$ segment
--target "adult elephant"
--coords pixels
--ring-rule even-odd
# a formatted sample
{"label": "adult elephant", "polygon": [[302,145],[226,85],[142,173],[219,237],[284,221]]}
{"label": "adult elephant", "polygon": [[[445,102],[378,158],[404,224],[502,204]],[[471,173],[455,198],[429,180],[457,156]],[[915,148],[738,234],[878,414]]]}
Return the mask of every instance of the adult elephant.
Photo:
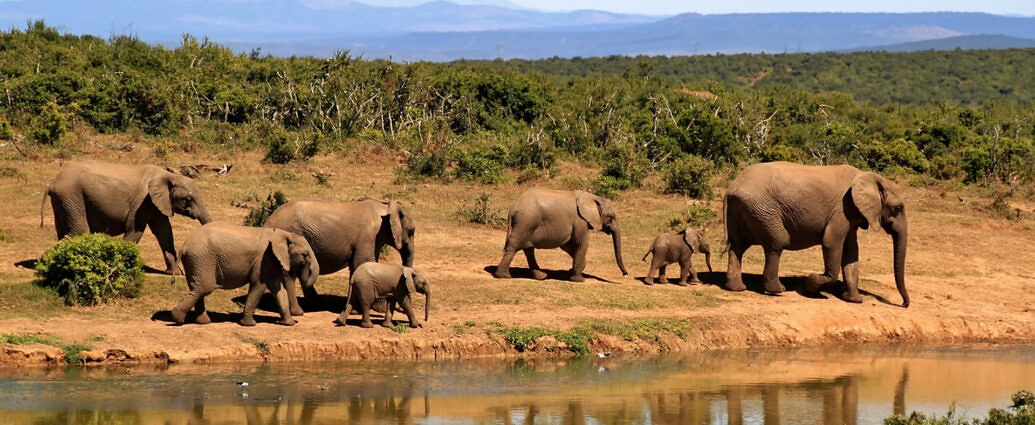
{"label": "adult elephant", "polygon": [[523,250],[534,279],[544,279],[548,276],[539,267],[534,254],[535,249],[561,248],[573,258],[571,281],[584,282],[583,272],[586,264],[586,255],[589,244],[589,230],[599,230],[611,236],[617,264],[623,275],[627,274],[622,257],[621,232],[611,200],[584,191],[561,191],[542,188],[534,188],[526,191],[519,196],[509,213],[509,226],[502,258],[494,274],[498,278],[510,278],[509,268],[516,251]]}
{"label": "adult elephant", "polygon": [[763,275],[765,290],[776,294],[784,290],[778,279],[779,258],[784,250],[799,250],[818,245],[822,245],[825,268],[824,274],[811,274],[806,281],[806,289],[814,293],[820,286],[837,280],[840,271],[848,290],[841,297],[848,302],[861,302],[858,286],[858,257],[857,230],[879,226],[892,236],[894,248],[894,272],[896,284],[903,301],[903,307],[909,306],[904,274],[908,230],[903,193],[895,183],[877,174],[861,171],[853,166],[809,166],[785,162],[773,162],[749,166],[730,185],[724,200],[724,219],[729,247],[729,265],[727,273],[727,288],[736,291],[745,290],[741,275],[742,255],[751,245],[761,245],[766,253]]}
{"label": "adult elephant", "polygon": [[[265,226],[289,231],[305,236],[316,257],[321,275],[333,273],[348,267],[353,274],[360,264],[371,261],[378,261],[383,247],[387,245],[399,251],[404,266],[412,267],[414,259],[414,241],[415,223],[406,209],[397,201],[386,202],[369,198],[361,198],[348,202],[339,202],[316,200],[295,200],[280,206],[269,218]],[[287,286],[292,315],[301,315],[302,311],[297,301],[294,285]],[[319,296],[313,285],[302,284],[306,299],[318,300]]]}
{"label": "adult elephant", "polygon": [[176,214],[184,215],[205,224],[211,221],[198,185],[192,179],[153,165],[126,165],[92,161],[77,161],[64,166],[48,187],[41,203],[41,228],[43,224],[43,203],[49,195],[53,208],[57,239],[87,233],[104,233],[114,236],[122,234],[124,239],[138,243],[146,227],[156,236],[166,263],[166,274],[179,273],[172,229],[169,218]]}

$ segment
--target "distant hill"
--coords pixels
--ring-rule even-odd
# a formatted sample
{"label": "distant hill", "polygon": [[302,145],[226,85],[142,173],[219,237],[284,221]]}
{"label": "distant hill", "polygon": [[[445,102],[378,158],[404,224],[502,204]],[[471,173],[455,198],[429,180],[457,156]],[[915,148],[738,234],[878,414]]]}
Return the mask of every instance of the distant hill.
{"label": "distant hill", "polygon": [[851,51],[875,51],[898,52],[907,52],[931,50],[952,50],[959,49],[968,50],[993,49],[1035,48],[1035,39],[1030,39],[997,35],[966,35],[939,39],[872,47],[855,49]]}
{"label": "distant hill", "polygon": [[514,8],[507,0],[462,0],[465,4],[442,1],[423,3],[419,0],[388,0],[389,7],[344,0],[115,0],[92,2],[65,0],[0,0],[0,26],[24,27],[28,20],[40,19],[69,33],[102,35],[130,33],[148,42],[177,46],[184,32],[207,38],[244,52],[261,46],[262,52],[280,56],[300,55],[329,56],[342,49],[369,58],[390,58],[401,61],[475,59],[667,55],[821,52],[866,49],[929,49],[928,41],[980,35],[985,38],[959,38],[946,44],[962,43],[961,48],[1027,47],[1018,39],[1035,40],[1035,18],[949,12],[919,13],[783,13],[706,15],[691,13],[668,17],[655,17],[586,10],[557,13]]}

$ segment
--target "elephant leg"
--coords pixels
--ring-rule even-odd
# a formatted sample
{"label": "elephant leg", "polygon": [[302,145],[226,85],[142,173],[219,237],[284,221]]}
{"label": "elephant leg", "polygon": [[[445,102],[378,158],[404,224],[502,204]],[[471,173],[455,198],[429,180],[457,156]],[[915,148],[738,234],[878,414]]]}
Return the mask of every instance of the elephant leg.
{"label": "elephant leg", "polygon": [[680,282],[684,287],[687,283],[687,278],[690,277],[690,282],[694,284],[700,283],[696,272],[693,268],[692,264],[688,261],[684,261],[679,265],[681,266],[680,273]]}
{"label": "elephant leg", "polygon": [[575,282],[584,282],[585,279],[583,273],[587,262],[586,257],[588,249],[588,241],[583,241],[572,247],[573,253],[572,252],[573,262],[571,281]]}
{"label": "elephant leg", "polygon": [[247,295],[243,311],[243,316],[240,322],[241,325],[246,326],[255,326],[254,314],[262,295],[267,289],[265,284],[257,282],[250,283],[249,291]]}
{"label": "elephant leg", "polygon": [[417,328],[422,326],[421,322],[417,317],[413,308],[411,296],[407,295],[400,300],[400,305],[403,311],[407,316],[409,323],[409,327],[413,328]]}
{"label": "elephant leg", "polygon": [[843,253],[841,262],[843,278],[847,288],[842,297],[846,301],[856,303],[861,303],[862,299],[858,289],[859,270],[858,269],[858,246],[856,232],[852,231],[847,237],[843,246]]}
{"label": "elephant leg", "polygon": [[763,274],[764,285],[765,291],[776,294],[785,291],[785,287],[779,282],[779,266],[782,250],[774,249],[765,249],[765,258]]}
{"label": "elephant leg", "polygon": [[148,223],[148,226],[158,241],[164,257],[167,267],[164,273],[172,275],[184,274],[177,264],[177,258],[174,245],[173,231],[168,217],[158,214],[158,216]]}
{"label": "elephant leg", "polygon": [[728,252],[728,265],[726,289],[732,291],[742,291],[746,289],[746,285],[742,281],[742,259],[744,254],[748,247],[746,246],[735,246],[731,243]]}
{"label": "elephant leg", "polygon": [[187,313],[192,307],[196,307],[200,302],[203,308],[203,298],[208,295],[211,291],[204,291],[197,289],[195,284],[191,282],[188,282],[189,287],[191,287],[190,291],[187,297],[173,308],[171,311],[172,316],[177,324],[181,324],[185,323]]}
{"label": "elephant leg", "polygon": [[659,267],[658,271],[659,275],[658,276],[658,281],[662,284],[667,284],[668,282],[666,274],[667,266],[667,264],[663,264]]}
{"label": "elephant leg", "polygon": [[282,286],[286,293],[286,298],[288,302],[290,314],[293,316],[304,316],[304,311],[300,306],[297,299],[297,294],[295,286],[295,279],[291,278],[283,282]]}
{"label": "elephant leg", "polygon": [[843,242],[839,241],[836,244],[824,245],[822,249],[824,260],[824,266],[825,270],[823,274],[810,274],[806,279],[806,290],[813,293],[819,291],[823,285],[835,282],[838,278],[842,263]]}
{"label": "elephant leg", "polygon": [[655,256],[652,260],[649,268],[647,274],[644,279],[644,283],[647,285],[651,285],[656,283],[655,277],[655,273],[657,272],[659,266],[659,262]]}
{"label": "elephant leg", "polygon": [[370,303],[364,303],[360,308],[360,312],[362,315],[362,320],[360,326],[364,328],[371,328],[374,326],[370,318],[370,313],[372,302]]}
{"label": "elephant leg", "polygon": [[516,251],[508,241],[507,245],[505,246],[503,255],[494,274],[494,278],[510,278],[511,276],[509,269],[512,261],[516,253]]}
{"label": "elephant leg", "polygon": [[194,310],[196,314],[195,322],[199,324],[207,324],[211,323],[211,320],[207,313],[205,302],[205,297],[202,295],[194,305]]}
{"label": "elephant leg", "polygon": [[539,280],[547,279],[547,274],[541,270],[536,260],[534,252],[534,248],[530,247],[523,250],[525,256],[530,270],[534,279]]}
{"label": "elephant leg", "polygon": [[393,299],[388,299],[386,309],[382,323],[382,326],[389,327],[393,326],[393,316],[394,310],[396,306],[396,301]]}
{"label": "elephant leg", "polygon": [[291,282],[291,279],[285,277],[271,283],[267,286],[275,298],[281,315],[281,320],[277,323],[287,326],[292,326],[296,323],[292,316],[290,309],[290,303],[288,299],[288,291],[284,290],[285,282]]}

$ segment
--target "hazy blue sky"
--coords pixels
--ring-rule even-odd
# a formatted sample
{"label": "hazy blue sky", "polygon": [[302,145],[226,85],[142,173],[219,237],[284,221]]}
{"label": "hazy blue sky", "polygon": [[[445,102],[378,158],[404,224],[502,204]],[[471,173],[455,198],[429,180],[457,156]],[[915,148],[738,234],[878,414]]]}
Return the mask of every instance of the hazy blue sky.
{"label": "hazy blue sky", "polygon": [[1035,0],[855,0],[851,1],[809,0],[764,1],[756,0],[714,0],[708,1],[676,0],[509,0],[513,3],[530,8],[548,10],[598,9],[620,12],[656,14],[675,14],[688,12],[709,13],[778,12],[797,11],[874,12],[956,11],[973,11],[1004,14],[1035,16]]}

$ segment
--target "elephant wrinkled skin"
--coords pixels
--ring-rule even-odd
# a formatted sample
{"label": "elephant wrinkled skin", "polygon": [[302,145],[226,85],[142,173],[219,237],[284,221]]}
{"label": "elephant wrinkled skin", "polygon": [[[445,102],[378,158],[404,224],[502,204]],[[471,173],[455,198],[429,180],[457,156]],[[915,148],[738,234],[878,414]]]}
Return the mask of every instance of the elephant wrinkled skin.
{"label": "elephant wrinkled skin", "polygon": [[561,248],[573,258],[571,281],[582,282],[589,242],[589,230],[600,230],[611,236],[617,264],[623,275],[627,274],[622,258],[621,233],[611,201],[593,194],[581,191],[561,191],[542,188],[534,188],[526,191],[519,196],[509,213],[509,225],[503,255],[494,275],[498,278],[509,278],[511,261],[518,250],[522,250],[535,279],[545,279],[547,275],[539,268],[534,255],[534,249]]}
{"label": "elephant wrinkled skin", "polygon": [[691,263],[691,257],[693,253],[700,252],[705,255],[705,259],[709,272],[712,271],[710,260],[710,247],[703,232],[688,228],[676,233],[666,233],[657,236],[641,261],[645,261],[647,255],[652,255],[652,261],[644,282],[649,285],[656,283],[653,276],[655,272],[659,272],[659,278],[662,283],[666,283],[665,270],[668,264],[676,263],[680,264],[680,278],[677,285],[686,286],[688,274],[692,283],[701,283]]}
{"label": "elephant wrinkled skin", "polygon": [[[379,261],[382,248],[386,245],[398,249],[404,266],[412,267],[415,253],[414,244],[415,223],[405,208],[397,201],[385,202],[368,198],[361,198],[350,202],[339,202],[316,200],[295,200],[281,206],[271,215],[264,227],[281,229],[302,235],[310,244],[318,262],[321,274],[330,274],[348,267],[353,274],[362,263]],[[298,304],[292,284],[287,290],[293,315],[302,315],[302,310]],[[302,286],[307,300],[318,300],[319,296],[312,284]]]}
{"label": "elephant wrinkled skin", "polygon": [[811,274],[806,281],[806,289],[811,292],[818,291],[821,286],[838,280],[839,273],[843,273],[847,289],[841,297],[850,302],[861,302],[858,286],[858,253],[857,230],[879,226],[892,236],[894,247],[894,272],[896,284],[903,301],[903,307],[909,306],[904,274],[908,231],[903,192],[895,183],[877,174],[861,171],[851,166],[808,166],[785,162],[774,162],[754,165],[745,169],[730,185],[724,199],[724,220],[729,246],[729,266],[727,272],[727,289],[737,291],[746,289],[741,276],[742,255],[751,245],[761,245],[766,253],[763,277],[766,292],[777,293],[785,290],[778,277],[779,260],[783,250],[799,250],[822,245],[825,268],[824,274]]}
{"label": "elephant wrinkled skin", "polygon": [[[78,161],[64,166],[48,187],[42,201],[49,195],[53,207],[55,224],[58,239],[88,233],[105,233],[112,236],[123,235],[125,240],[139,243],[146,226],[155,235],[163,252],[168,274],[179,273],[172,229],[169,218],[175,214],[184,215],[205,224],[211,221],[199,188],[192,179],[152,165],[125,165],[91,161]],[[43,208],[41,204],[41,228],[43,224]]]}
{"label": "elephant wrinkled skin", "polygon": [[249,289],[240,323],[245,326],[255,326],[253,315],[261,296],[267,289],[275,296],[281,315],[280,324],[291,325],[295,323],[289,310],[286,287],[291,286],[294,279],[298,279],[304,285],[311,284],[320,271],[307,241],[300,235],[276,229],[259,228],[220,223],[212,223],[203,226],[188,235],[181,251],[181,257],[189,290],[189,296],[171,310],[177,324],[185,323],[187,311],[193,307],[197,314],[196,323],[205,324],[210,322],[205,307],[204,297],[216,289],[234,289],[248,284]]}
{"label": "elephant wrinkled skin", "polygon": [[407,315],[410,328],[420,327],[421,323],[417,318],[413,308],[412,299],[413,293],[425,294],[424,321],[428,320],[431,302],[431,291],[426,277],[418,271],[408,266],[383,264],[374,262],[368,262],[359,266],[350,277],[350,285],[345,309],[335,321],[336,324],[344,326],[353,307],[362,315],[361,326],[365,328],[373,327],[370,317],[370,310],[377,300],[387,300],[387,307],[382,325],[386,327],[392,326],[392,316],[397,303],[402,311]]}

